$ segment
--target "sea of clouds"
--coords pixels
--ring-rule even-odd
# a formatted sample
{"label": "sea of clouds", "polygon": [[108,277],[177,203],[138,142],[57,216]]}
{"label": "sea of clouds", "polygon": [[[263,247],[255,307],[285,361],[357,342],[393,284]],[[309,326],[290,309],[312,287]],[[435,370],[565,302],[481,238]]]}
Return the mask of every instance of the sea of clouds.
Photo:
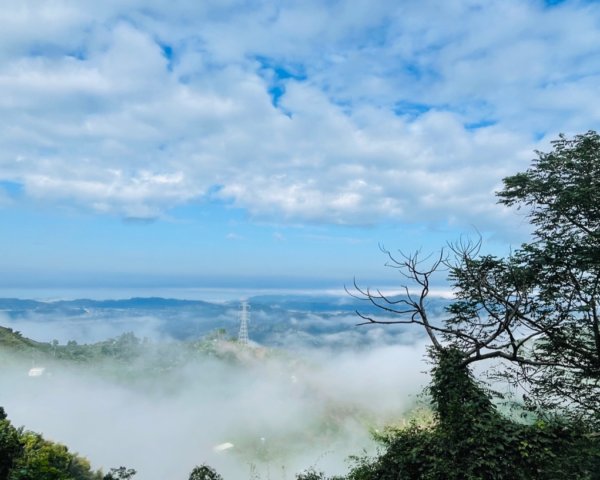
{"label": "sea of clouds", "polygon": [[[139,373],[143,376],[126,382],[117,375],[102,375],[87,367],[78,368],[56,365],[40,377],[28,377],[28,363],[6,363],[0,372],[0,401],[14,423],[44,434],[47,438],[63,443],[88,458],[94,467],[103,469],[123,465],[137,469],[140,480],[186,479],[193,466],[207,461],[228,479],[250,478],[254,474],[263,479],[293,479],[293,474],[310,467],[333,474],[347,472],[349,455],[376,450],[370,430],[398,421],[415,406],[422,387],[427,381],[423,359],[426,345],[420,342],[413,345],[381,346],[359,351],[308,350],[235,364],[209,358],[192,361],[167,374]],[[221,452],[214,448],[223,443],[233,443],[233,447]]]}

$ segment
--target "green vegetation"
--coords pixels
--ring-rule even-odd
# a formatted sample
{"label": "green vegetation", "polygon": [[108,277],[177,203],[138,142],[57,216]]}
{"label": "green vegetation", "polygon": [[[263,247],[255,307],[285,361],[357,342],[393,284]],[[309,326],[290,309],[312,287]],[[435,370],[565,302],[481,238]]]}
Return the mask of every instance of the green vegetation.
{"label": "green vegetation", "polygon": [[209,358],[213,358],[233,364],[248,361],[249,352],[244,352],[232,341],[221,339],[225,336],[222,330],[210,333],[198,341],[152,342],[138,338],[131,332],[125,333],[117,337],[90,344],[79,344],[72,340],[61,346],[56,340],[51,343],[37,342],[23,336],[17,331],[0,326],[0,353],[14,362],[28,363],[32,361],[50,368],[78,366],[82,368],[90,368],[113,378],[121,378],[128,382],[140,377],[144,373],[176,373],[177,369],[191,361]]}
{"label": "green vegetation", "polygon": [[102,472],[92,471],[88,460],[76,454],[69,452],[68,448],[60,444],[46,440],[39,434],[14,427],[7,418],[4,409],[0,406],[0,478],[8,480],[103,480]]}
{"label": "green vegetation", "polygon": [[600,286],[600,135],[591,131],[569,140],[562,135],[554,144],[554,150],[549,153],[538,152],[539,157],[527,171],[504,179],[505,188],[499,193],[501,203],[511,206],[526,207],[534,230],[531,242],[523,245],[511,258],[504,261],[504,271],[515,272],[516,278],[507,280],[508,288],[518,289],[525,300],[521,305],[511,305],[536,337],[529,354],[528,362],[519,362],[510,374],[517,383],[531,385],[529,403],[544,410],[564,410],[565,401],[570,407],[564,412],[573,417],[600,426]]}
{"label": "green vegetation", "polygon": [[0,326],[0,348],[5,350],[25,352],[30,351],[38,351],[46,353],[50,351],[51,345],[46,343],[36,342],[35,341],[25,337],[19,331],[13,331],[12,329]]}
{"label": "green vegetation", "polygon": [[203,465],[195,467],[192,471],[189,477],[189,480],[223,480],[221,475],[220,475],[211,467],[203,464]]}
{"label": "green vegetation", "polygon": [[136,469],[129,469],[123,466],[116,468],[111,468],[108,474],[104,476],[103,480],[128,480],[132,478],[136,473]]}
{"label": "green vegetation", "polygon": [[[308,372],[318,369],[317,365],[285,352],[243,346],[234,341],[223,340],[224,332],[216,332],[198,341],[154,343],[141,341],[131,334],[88,345],[74,344],[56,345],[56,357],[49,343],[24,351],[13,349],[11,374],[15,385],[29,385],[22,390],[44,394],[46,389],[51,391],[61,384],[76,385],[81,380],[83,384],[106,386],[109,396],[123,391],[135,398],[148,399],[153,404],[174,400],[203,407],[204,390],[209,390],[208,396],[213,407],[215,400],[238,394],[242,385],[251,384],[253,377],[259,381],[259,389],[282,393],[295,403],[289,411],[301,415],[310,403],[310,412],[302,418],[291,420],[285,430],[265,417],[251,425],[225,424],[214,433],[203,434],[215,443],[229,441],[236,446],[225,454],[242,470],[253,464],[255,479],[269,470],[282,468],[311,449],[317,462],[321,452],[316,445],[344,445],[348,454],[360,445],[346,446],[349,425],[363,433],[367,442],[369,426],[385,423],[391,417],[380,415],[374,416],[369,409],[329,394]],[[27,372],[32,364],[32,356],[36,365],[45,367],[45,371],[38,378],[27,378]],[[173,422],[181,421],[181,414],[173,411]],[[112,477],[117,480],[119,471],[111,471]],[[7,337],[13,337],[16,333],[6,330]],[[275,417],[285,417],[273,411]],[[144,466],[132,465],[141,470]],[[166,415],[164,422],[171,422]]]}
{"label": "green vegetation", "polygon": [[569,423],[556,419],[523,424],[512,421],[499,414],[489,396],[462,365],[464,359],[462,353],[452,348],[436,354],[430,391],[437,421],[432,425],[423,427],[416,422],[405,428],[390,431],[380,438],[386,450],[375,459],[357,459],[357,464],[348,476],[348,480],[437,479],[457,480],[496,479],[595,479],[600,478],[600,442],[583,423]]}
{"label": "green vegetation", "polygon": [[[480,243],[462,242],[450,246],[450,257],[443,252],[428,266],[424,266],[417,254],[395,256],[387,252],[391,265],[420,287],[420,295],[411,295],[407,287],[407,298],[393,298],[357,286],[356,295],[385,312],[389,316],[383,319],[368,315],[360,315],[369,324],[405,323],[417,325],[424,329],[431,341],[431,358],[434,364],[432,382],[429,388],[436,419],[435,425],[425,428],[414,424],[381,438],[386,450],[376,459],[360,458],[348,478],[355,480],[378,479],[525,479],[600,478],[600,444],[598,438],[600,417],[600,136],[593,131],[569,140],[561,136],[550,153],[539,152],[530,169],[504,180],[505,189],[498,193],[501,203],[526,207],[533,227],[532,240],[505,259],[480,254]],[[525,404],[534,415],[524,415],[530,422],[519,423],[500,414],[489,393],[471,376],[470,365],[486,360],[501,360],[496,375],[523,389]],[[449,317],[440,324],[430,321],[426,305],[431,277],[440,266],[448,268],[457,299],[447,309]],[[390,320],[390,314],[400,317]]]}

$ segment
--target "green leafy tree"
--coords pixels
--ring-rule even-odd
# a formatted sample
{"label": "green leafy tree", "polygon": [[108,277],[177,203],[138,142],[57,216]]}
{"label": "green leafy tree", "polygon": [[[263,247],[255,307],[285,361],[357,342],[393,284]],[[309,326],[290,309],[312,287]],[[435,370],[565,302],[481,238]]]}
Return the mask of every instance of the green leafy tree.
{"label": "green leafy tree", "polygon": [[322,472],[318,472],[314,469],[310,469],[296,475],[296,480],[327,480],[325,474]]}
{"label": "green leafy tree", "polygon": [[344,480],[345,477],[337,476],[330,477],[326,476],[324,472],[319,472],[313,468],[304,471],[296,475],[296,480]]}
{"label": "green leafy tree", "polygon": [[88,461],[84,458],[68,451],[67,447],[44,439],[41,435],[18,428],[13,427],[7,418],[4,409],[0,406],[0,480],[101,480],[103,475],[92,470]]}
{"label": "green leafy tree", "polygon": [[21,440],[21,432],[13,426],[7,418],[6,414],[2,406],[0,409],[0,479],[6,479],[10,471],[19,457],[22,455],[24,446]]}
{"label": "green leafy tree", "polygon": [[504,179],[504,189],[498,194],[501,203],[527,209],[527,214],[534,228],[532,240],[521,247],[510,260],[515,264],[523,280],[521,285],[509,284],[512,288],[529,289],[531,300],[526,309],[519,308],[519,315],[526,319],[531,331],[540,334],[530,350],[531,364],[521,363],[517,378],[523,383],[531,385],[532,400],[545,408],[556,408],[569,404],[571,412],[587,420],[600,424],[600,137],[593,130],[570,139],[563,136],[553,143],[554,149],[548,153],[538,152],[538,157],[527,171]]}
{"label": "green leafy tree", "polygon": [[189,480],[223,480],[223,477],[219,474],[211,467],[207,465],[203,464],[203,465],[195,467],[190,474]]}
{"label": "green leafy tree", "polygon": [[[359,313],[365,324],[410,324],[422,327],[431,341],[430,355],[434,364],[430,393],[438,422],[429,429],[414,425],[384,439],[385,452],[374,460],[362,459],[350,474],[352,480],[412,478],[449,479],[478,478],[600,478],[600,449],[597,432],[600,420],[600,312],[598,307],[600,287],[600,136],[593,131],[570,140],[561,136],[550,153],[539,152],[530,169],[504,180],[505,187],[499,194],[501,204],[526,207],[533,229],[531,241],[506,258],[480,254],[480,242],[459,242],[424,263],[419,255],[395,255],[387,250],[388,264],[419,288],[405,287],[405,295],[391,296],[356,285],[351,294],[375,306],[380,315]],[[487,393],[470,374],[470,365],[487,360],[502,360],[501,376],[529,390],[527,401],[540,407],[537,421],[531,424],[518,424],[500,415]],[[442,268],[448,269],[456,297],[447,310],[448,316],[441,321],[430,318],[427,303],[432,275]],[[552,411],[571,418],[568,422],[549,415]]]}
{"label": "green leafy tree", "polygon": [[[378,292],[356,286],[355,295],[368,301],[388,314],[386,319],[362,314],[366,323],[393,323],[416,324],[424,328],[436,351],[450,345],[463,353],[463,366],[488,359],[503,359],[513,366],[504,372],[504,377],[526,389],[528,402],[546,409],[551,409],[600,425],[600,138],[594,131],[569,139],[561,136],[550,153],[537,152],[538,157],[527,171],[504,179],[504,189],[498,193],[501,204],[526,208],[533,230],[532,239],[506,258],[480,254],[480,242],[460,242],[450,246],[449,252],[443,252],[428,265],[424,265],[418,254],[396,256],[387,251],[390,266],[397,269],[420,288],[420,294],[414,294],[407,288],[405,296],[391,298]],[[457,298],[448,309],[449,316],[441,323],[431,322],[427,309],[430,278],[439,268],[447,268]]]}
{"label": "green leafy tree", "polygon": [[46,440],[39,434],[26,431],[20,436],[24,446],[23,454],[16,461],[8,476],[8,480],[98,480],[102,478],[100,473],[91,470],[89,462],[85,459],[69,452],[66,446]]}
{"label": "green leafy tree", "polygon": [[424,426],[413,422],[408,427],[391,430],[378,437],[385,447],[383,453],[374,458],[358,458],[348,477],[349,480],[422,480],[471,480],[488,479],[505,480],[558,479],[599,479],[600,446],[597,438],[588,435],[589,431],[582,425],[540,421],[529,424],[521,424],[503,417],[491,401],[489,395],[476,381],[463,363],[463,354],[457,350],[448,348],[434,354],[435,365],[429,390],[436,416],[436,424]]}
{"label": "green leafy tree", "polygon": [[128,480],[134,477],[137,473],[135,469],[131,469],[121,466],[117,468],[111,468],[109,472],[103,477],[103,480]]}

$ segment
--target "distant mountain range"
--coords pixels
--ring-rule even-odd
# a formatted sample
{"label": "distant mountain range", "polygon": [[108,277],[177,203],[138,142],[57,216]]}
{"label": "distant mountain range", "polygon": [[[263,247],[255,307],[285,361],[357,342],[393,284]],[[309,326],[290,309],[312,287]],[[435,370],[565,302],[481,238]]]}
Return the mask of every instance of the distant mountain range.
{"label": "distant mountain range", "polygon": [[[104,340],[106,336],[131,331],[141,336],[187,340],[199,338],[217,329],[224,329],[229,336],[236,337],[239,323],[239,302],[214,303],[202,301],[150,297],[113,300],[98,300],[82,299],[45,302],[25,299],[0,298],[0,325],[8,323],[11,328],[21,330],[28,336],[41,341],[50,341],[55,338],[62,342],[68,341],[66,335],[71,334],[74,339],[85,342]],[[248,298],[251,307],[250,338],[256,342],[273,346],[321,346],[340,347],[367,346],[375,341],[384,343],[411,342],[422,333],[419,328],[404,325],[355,327],[362,320],[355,314],[356,310],[369,315],[380,315],[384,312],[369,304],[349,296],[281,295],[262,295]],[[433,297],[427,302],[431,317],[442,317],[449,300]]]}

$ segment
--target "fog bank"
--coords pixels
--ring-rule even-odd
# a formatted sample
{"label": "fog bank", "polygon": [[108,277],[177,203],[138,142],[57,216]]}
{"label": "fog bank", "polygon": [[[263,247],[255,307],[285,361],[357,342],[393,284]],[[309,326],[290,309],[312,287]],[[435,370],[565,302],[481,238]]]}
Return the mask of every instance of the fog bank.
{"label": "fog bank", "polygon": [[[305,349],[295,352],[266,353],[262,350],[248,351],[245,360],[234,363],[208,358],[191,361],[169,372],[134,369],[120,376],[117,364],[111,375],[101,374],[90,367],[73,367],[61,364],[51,365],[41,377],[27,377],[27,363],[15,362],[0,371],[0,401],[13,423],[44,434],[48,438],[65,444],[89,459],[97,469],[124,465],[136,469],[140,480],[187,479],[194,465],[205,462],[215,467],[228,480],[249,479],[253,470],[263,479],[293,479],[295,473],[312,466],[331,474],[347,471],[346,456],[375,448],[368,430],[397,420],[415,403],[416,396],[427,381],[423,359],[426,344],[420,342],[413,345],[375,347],[358,351]],[[216,453],[215,446],[229,441],[235,447]]]}

